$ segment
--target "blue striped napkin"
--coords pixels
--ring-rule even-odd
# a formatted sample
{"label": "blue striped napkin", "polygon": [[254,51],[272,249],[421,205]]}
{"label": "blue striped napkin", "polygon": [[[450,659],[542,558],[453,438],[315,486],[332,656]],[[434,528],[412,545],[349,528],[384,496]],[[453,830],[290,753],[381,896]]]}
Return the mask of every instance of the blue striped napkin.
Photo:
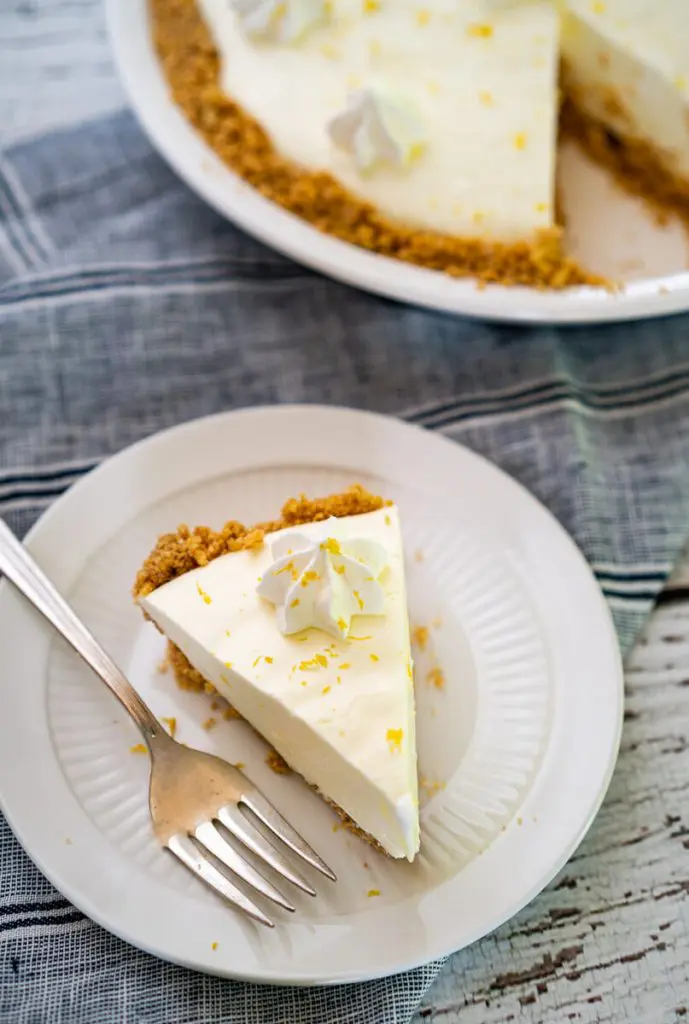
{"label": "blue striped napkin", "polygon": [[[20,534],[72,483],[107,456],[153,431],[208,413],[247,404],[309,401],[337,403],[395,414],[455,439],[496,461],[546,503],[583,548],[611,605],[623,649],[631,644],[689,533],[689,317],[601,328],[541,329],[481,324],[402,307],[349,289],[303,269],[240,233],[187,191],[152,151],[129,115],[123,114],[24,144],[0,154],[0,511]],[[62,899],[22,852],[4,821],[0,818],[0,1021],[169,1024],[238,1022],[247,1024],[407,1024],[442,964],[436,962],[395,978],[336,989],[270,989],[220,981],[156,961],[104,932]]]}

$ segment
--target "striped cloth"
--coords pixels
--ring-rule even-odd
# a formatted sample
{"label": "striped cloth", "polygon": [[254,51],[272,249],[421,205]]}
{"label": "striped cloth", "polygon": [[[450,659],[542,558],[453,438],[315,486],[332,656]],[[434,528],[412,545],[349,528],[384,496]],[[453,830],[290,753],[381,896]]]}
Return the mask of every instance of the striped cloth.
{"label": "striped cloth", "polygon": [[[259,403],[312,401],[344,404],[394,414],[456,439],[500,464],[548,505],[583,548],[611,605],[623,648],[631,643],[689,533],[689,316],[630,325],[562,330],[480,324],[394,305],[316,276],[242,235],[187,191],[153,152],[128,114],[121,115],[20,145],[0,155],[0,511],[21,535],[58,495],[106,456],[161,428],[214,411]],[[410,1020],[441,965],[436,962],[396,978],[336,989],[270,989],[218,981],[157,961],[103,932],[62,899],[31,863],[0,818],[0,1022],[203,1024],[401,1024]],[[480,945],[460,956],[480,956]]]}

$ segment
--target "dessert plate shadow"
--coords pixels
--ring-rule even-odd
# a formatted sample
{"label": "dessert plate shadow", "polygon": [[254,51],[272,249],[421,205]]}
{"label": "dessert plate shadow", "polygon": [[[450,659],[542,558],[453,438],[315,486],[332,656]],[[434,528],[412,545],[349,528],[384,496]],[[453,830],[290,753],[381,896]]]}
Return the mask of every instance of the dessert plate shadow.
{"label": "dessert plate shadow", "polygon": [[[44,514],[27,539],[29,549],[160,717],[176,719],[178,739],[243,764],[245,772],[334,868],[338,883],[313,878],[318,899],[292,893],[298,909],[271,933],[232,913],[154,842],[146,808],[147,758],[132,751],[140,738],[115,701],[18,595],[0,583],[0,690],[0,803],[17,836],[39,867],[79,909],[119,937],[162,958],[214,974],[266,983],[331,984],[393,974],[463,947],[495,928],[531,900],[562,867],[589,827],[605,794],[615,763],[622,722],[622,674],[617,642],[605,602],[582,555],[551,515],[523,488],[486,461],[450,441],[392,419],[351,410],[295,406],[232,412],[185,424],[129,447],[83,479]],[[342,828],[330,809],[298,778],[271,773],[262,741],[242,722],[224,720],[204,695],[180,691],[163,665],[164,641],[131,603],[130,590],[135,573],[159,534],[184,521],[219,526],[227,517],[253,522],[272,516],[292,494],[339,492],[356,481],[396,501],[403,519],[411,624],[427,627],[428,641],[414,652],[422,807],[422,851],[414,864],[391,861]]]}
{"label": "dessert plate shadow", "polygon": [[658,225],[639,202],[623,195],[603,172],[577,152],[566,151],[561,162],[562,195],[571,252],[588,268],[624,284],[615,290],[600,288],[579,288],[558,292],[493,285],[481,288],[472,279],[459,279],[371,253],[322,233],[266,199],[229,170],[199,136],[172,102],[150,39],[146,0],[107,0],[107,14],[116,63],[133,109],[152,143],[184,181],[221,214],[264,243],[308,267],[347,284],[403,302],[442,311],[498,321],[571,324],[631,320],[665,315],[689,310],[689,239],[678,224]]}

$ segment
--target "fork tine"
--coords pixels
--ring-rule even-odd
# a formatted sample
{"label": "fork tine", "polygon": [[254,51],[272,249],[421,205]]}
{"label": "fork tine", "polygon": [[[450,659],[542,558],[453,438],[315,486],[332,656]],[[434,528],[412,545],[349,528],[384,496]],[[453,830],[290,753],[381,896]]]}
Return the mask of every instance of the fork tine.
{"label": "fork tine", "polygon": [[295,909],[281,893],[250,864],[239,855],[222,836],[214,824],[209,821],[198,826],[194,834],[198,842],[234,873],[265,896],[292,913]]}
{"label": "fork tine", "polygon": [[227,828],[229,832],[239,840],[258,857],[265,862],[284,878],[309,895],[316,896],[316,892],[291,866],[284,856],[253,827],[243,813],[234,805],[226,805],[219,810],[217,816],[219,821]]}
{"label": "fork tine", "polygon": [[170,837],[166,845],[168,850],[172,853],[190,870],[201,880],[217,892],[232,904],[258,922],[271,928],[275,927],[274,923],[221,872],[217,869],[186,835],[177,834]]}
{"label": "fork tine", "polygon": [[313,849],[254,786],[246,785],[242,794],[240,804],[246,805],[264,825],[294,852],[332,881],[338,880],[335,874]]}

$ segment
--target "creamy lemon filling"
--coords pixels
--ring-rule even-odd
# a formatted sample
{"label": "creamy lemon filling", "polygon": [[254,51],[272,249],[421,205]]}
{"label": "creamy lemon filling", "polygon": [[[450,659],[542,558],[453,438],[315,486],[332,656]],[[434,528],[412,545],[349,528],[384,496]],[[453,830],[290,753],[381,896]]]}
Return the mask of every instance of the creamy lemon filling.
{"label": "creamy lemon filling", "polygon": [[[139,601],[145,611],[194,666],[283,757],[290,766],[351,817],[393,857],[413,859],[419,847],[419,828],[413,681],[401,530],[396,507],[311,524],[271,534],[260,548],[226,554],[167,583]],[[312,627],[288,634],[278,620],[279,594],[265,587],[269,574],[281,573],[293,542],[295,579],[289,569],[289,602],[301,601],[299,591],[322,590],[322,574],[305,563],[322,565],[355,588],[364,608],[371,601],[375,614],[356,614],[339,593],[333,603],[321,592],[321,601],[333,612],[334,632]],[[344,607],[353,612],[346,629],[336,626]],[[324,543],[329,559],[316,557]],[[357,563],[338,573],[347,558]],[[318,605],[318,598],[309,605],[312,612]],[[370,588],[361,594],[360,583]]]}

